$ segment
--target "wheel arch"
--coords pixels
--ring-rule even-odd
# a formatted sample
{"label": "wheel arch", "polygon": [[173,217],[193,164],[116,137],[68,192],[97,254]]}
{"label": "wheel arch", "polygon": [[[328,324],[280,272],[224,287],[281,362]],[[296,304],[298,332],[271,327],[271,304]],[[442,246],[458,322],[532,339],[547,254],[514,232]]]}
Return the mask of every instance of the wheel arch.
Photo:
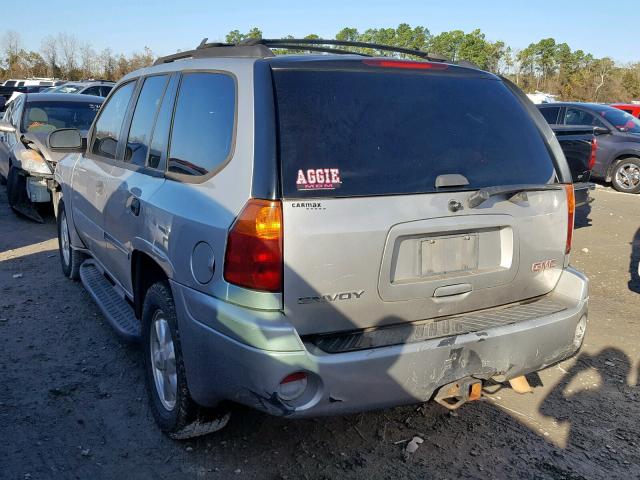
{"label": "wheel arch", "polygon": [[640,152],[635,152],[631,151],[617,154],[612,160],[609,165],[607,169],[606,176],[606,181],[611,181],[613,170],[618,161],[627,159],[631,158],[635,158],[640,160]]}
{"label": "wheel arch", "polygon": [[145,243],[139,243],[136,248],[132,251],[131,260],[131,276],[133,295],[134,310],[137,318],[141,318],[145,295],[149,287],[159,281],[167,281],[173,277],[173,269],[167,259],[159,258],[147,249]]}

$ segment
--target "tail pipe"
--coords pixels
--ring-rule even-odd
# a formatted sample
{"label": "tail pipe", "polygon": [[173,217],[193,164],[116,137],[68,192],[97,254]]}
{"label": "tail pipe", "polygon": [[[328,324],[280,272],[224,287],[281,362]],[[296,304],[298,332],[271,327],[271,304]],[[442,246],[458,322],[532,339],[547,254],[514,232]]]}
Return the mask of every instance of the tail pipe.
{"label": "tail pipe", "polygon": [[468,377],[443,386],[438,390],[434,398],[435,401],[449,410],[456,410],[465,403],[469,401],[477,400],[481,397],[482,389],[482,384],[481,380]]}

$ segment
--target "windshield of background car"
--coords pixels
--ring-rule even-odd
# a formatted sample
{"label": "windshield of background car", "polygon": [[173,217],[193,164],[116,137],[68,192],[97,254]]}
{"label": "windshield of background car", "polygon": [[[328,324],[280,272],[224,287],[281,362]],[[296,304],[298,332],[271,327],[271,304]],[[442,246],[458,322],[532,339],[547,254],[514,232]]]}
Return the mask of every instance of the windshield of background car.
{"label": "windshield of background car", "polygon": [[521,103],[501,81],[481,74],[411,71],[364,68],[344,70],[277,69],[273,70],[277,104],[282,188],[285,197],[333,197],[406,194],[436,192],[435,178],[444,174],[462,174],[468,179],[469,185],[460,189],[469,190],[498,185],[545,183],[555,180],[555,169],[548,149],[532,118]]}
{"label": "windshield of background car", "polygon": [[48,132],[62,128],[75,128],[82,131],[88,130],[101,105],[100,103],[80,102],[58,102],[29,102],[25,107],[22,119],[22,131],[31,133]]}
{"label": "windshield of background car", "polygon": [[596,106],[592,109],[614,126],[618,131],[628,133],[640,134],[640,120],[628,113],[622,110],[616,108],[604,106]]}
{"label": "windshield of background car", "polygon": [[53,90],[52,89],[52,93],[77,93],[85,86],[81,85],[63,85],[57,88]]}

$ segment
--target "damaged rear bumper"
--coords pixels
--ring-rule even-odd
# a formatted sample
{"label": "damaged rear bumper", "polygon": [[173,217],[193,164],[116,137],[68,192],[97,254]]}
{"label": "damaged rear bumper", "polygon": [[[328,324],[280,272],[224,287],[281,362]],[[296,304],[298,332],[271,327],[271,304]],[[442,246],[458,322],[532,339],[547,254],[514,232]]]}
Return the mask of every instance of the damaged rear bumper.
{"label": "damaged rear bumper", "polygon": [[[466,377],[504,381],[538,370],[572,356],[579,348],[583,337],[576,334],[586,320],[588,308],[588,281],[581,273],[569,268],[564,271],[556,288],[548,297],[566,307],[560,312],[510,324],[458,335],[378,348],[330,354],[309,343],[303,343],[295,331],[279,312],[258,313],[232,305],[177,284],[172,284],[178,315],[181,340],[189,388],[193,397],[198,403],[211,406],[223,400],[232,400],[271,414],[298,417],[341,414],[428,401],[439,387]],[[285,403],[277,395],[279,384],[286,376],[299,371],[306,372],[309,380],[304,394],[297,400]]]}

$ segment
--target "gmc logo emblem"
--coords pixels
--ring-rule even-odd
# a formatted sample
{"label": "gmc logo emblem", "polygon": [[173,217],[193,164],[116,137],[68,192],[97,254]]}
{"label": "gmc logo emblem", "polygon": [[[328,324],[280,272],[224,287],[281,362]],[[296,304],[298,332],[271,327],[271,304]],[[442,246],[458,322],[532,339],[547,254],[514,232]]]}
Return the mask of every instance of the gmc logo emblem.
{"label": "gmc logo emblem", "polygon": [[551,260],[547,260],[533,263],[531,268],[532,272],[541,272],[545,270],[551,269],[556,267],[556,260],[550,259]]}

